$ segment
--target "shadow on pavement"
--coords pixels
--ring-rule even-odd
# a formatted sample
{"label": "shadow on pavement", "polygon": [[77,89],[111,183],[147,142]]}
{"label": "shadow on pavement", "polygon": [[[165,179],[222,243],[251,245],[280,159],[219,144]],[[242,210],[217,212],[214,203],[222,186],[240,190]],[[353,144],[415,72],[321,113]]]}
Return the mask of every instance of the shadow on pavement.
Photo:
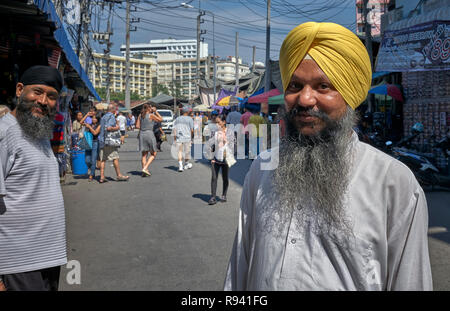
{"label": "shadow on pavement", "polygon": [[[244,183],[245,177],[252,163],[252,161],[250,160],[240,159],[230,168],[229,173],[229,179],[233,181],[242,186],[244,185]],[[210,167],[211,165],[209,160],[205,158],[204,158],[200,160],[199,159],[195,160],[195,163],[201,164]]]}
{"label": "shadow on pavement", "polygon": [[210,194],[195,194],[191,196],[194,198],[199,199],[207,203],[208,203],[209,200],[211,196]]}
{"label": "shadow on pavement", "polygon": [[126,173],[129,174],[136,176],[140,176],[142,175],[142,171],[130,171]]}
{"label": "shadow on pavement", "polygon": [[175,171],[178,171],[178,167],[174,166],[167,166],[163,168],[168,169]]}

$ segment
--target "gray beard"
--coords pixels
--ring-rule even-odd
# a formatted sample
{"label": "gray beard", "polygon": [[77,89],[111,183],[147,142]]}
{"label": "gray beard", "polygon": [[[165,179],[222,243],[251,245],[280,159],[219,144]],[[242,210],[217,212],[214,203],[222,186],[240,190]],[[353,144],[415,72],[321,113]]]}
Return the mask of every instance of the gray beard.
{"label": "gray beard", "polygon": [[274,191],[278,194],[279,201],[274,211],[265,215],[273,214],[265,220],[271,222],[276,219],[276,224],[272,223],[270,227],[279,229],[280,234],[286,224],[291,221],[295,222],[300,232],[308,228],[318,234],[325,234],[331,237],[344,237],[352,234],[351,223],[347,216],[344,201],[346,191],[348,186],[352,161],[351,152],[351,137],[352,129],[357,121],[357,115],[349,106],[342,119],[336,121],[330,120],[326,114],[309,111],[310,114],[319,117],[326,122],[325,128],[319,133],[313,136],[300,135],[293,120],[296,110],[284,116],[285,123],[287,127],[287,135],[281,139],[278,168],[273,172],[273,181]]}
{"label": "gray beard", "polygon": [[[54,121],[54,117],[56,113],[56,109],[51,109],[47,106],[36,104],[33,102],[26,101],[21,95],[18,100],[16,110],[16,118],[22,130],[27,137],[33,140],[51,139],[53,136]],[[32,114],[32,108],[35,106],[40,107],[45,115],[41,117],[37,117]]]}

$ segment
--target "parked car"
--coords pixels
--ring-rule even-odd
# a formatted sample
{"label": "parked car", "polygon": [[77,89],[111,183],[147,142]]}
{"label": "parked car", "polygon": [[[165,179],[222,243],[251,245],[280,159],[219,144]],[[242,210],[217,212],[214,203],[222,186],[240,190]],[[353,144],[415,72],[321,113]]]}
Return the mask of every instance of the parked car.
{"label": "parked car", "polygon": [[158,113],[160,114],[163,119],[162,124],[162,128],[165,133],[171,133],[173,128],[174,116],[172,111],[171,110],[161,109],[157,109]]}

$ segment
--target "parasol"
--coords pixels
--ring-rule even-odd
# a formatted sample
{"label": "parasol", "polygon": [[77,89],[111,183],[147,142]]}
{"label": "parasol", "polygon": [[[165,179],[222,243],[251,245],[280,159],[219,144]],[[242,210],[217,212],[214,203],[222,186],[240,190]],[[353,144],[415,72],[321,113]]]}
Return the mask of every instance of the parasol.
{"label": "parasol", "polygon": [[389,96],[395,99],[395,100],[403,102],[403,98],[402,94],[400,90],[396,85],[392,84],[384,84],[382,85],[376,86],[369,90],[369,93],[376,94],[380,94]]}

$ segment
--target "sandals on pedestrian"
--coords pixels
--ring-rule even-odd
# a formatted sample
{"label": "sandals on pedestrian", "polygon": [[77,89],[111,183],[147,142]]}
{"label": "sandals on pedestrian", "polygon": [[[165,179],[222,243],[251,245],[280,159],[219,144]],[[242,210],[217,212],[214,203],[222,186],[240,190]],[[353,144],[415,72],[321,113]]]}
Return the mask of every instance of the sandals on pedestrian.
{"label": "sandals on pedestrian", "polygon": [[142,170],[142,175],[143,177],[150,176],[151,176],[151,173],[147,170]]}
{"label": "sandals on pedestrian", "polygon": [[101,179],[100,178],[99,183],[105,183],[108,181],[105,179]]}
{"label": "sandals on pedestrian", "polygon": [[129,177],[130,176],[126,176],[120,175],[122,176],[118,176],[116,180],[119,181],[128,181]]}

